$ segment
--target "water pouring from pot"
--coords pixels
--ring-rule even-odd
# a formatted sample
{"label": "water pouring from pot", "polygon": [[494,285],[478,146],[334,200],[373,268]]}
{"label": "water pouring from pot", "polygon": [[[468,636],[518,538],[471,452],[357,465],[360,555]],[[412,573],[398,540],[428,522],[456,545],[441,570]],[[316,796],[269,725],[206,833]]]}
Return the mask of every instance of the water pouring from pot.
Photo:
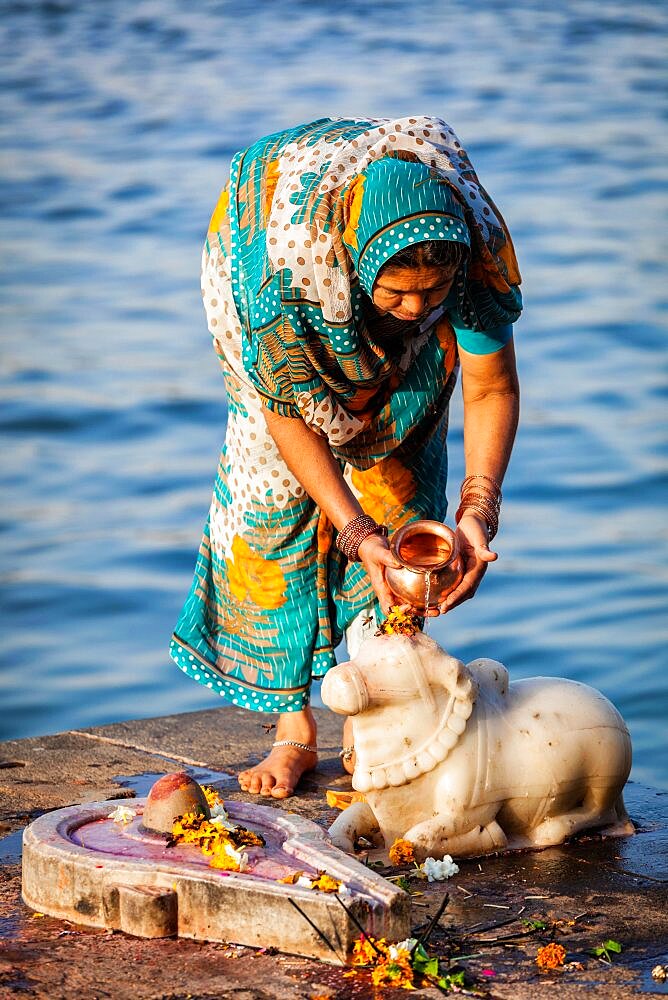
{"label": "water pouring from pot", "polygon": [[411,604],[416,611],[423,613],[427,610],[438,608],[449,594],[457,587],[463,577],[464,569],[456,535],[449,527],[438,521],[422,519],[410,523],[397,530],[390,539],[390,547],[394,556],[401,564],[400,568],[387,567],[385,571],[386,580],[393,592],[403,601]]}

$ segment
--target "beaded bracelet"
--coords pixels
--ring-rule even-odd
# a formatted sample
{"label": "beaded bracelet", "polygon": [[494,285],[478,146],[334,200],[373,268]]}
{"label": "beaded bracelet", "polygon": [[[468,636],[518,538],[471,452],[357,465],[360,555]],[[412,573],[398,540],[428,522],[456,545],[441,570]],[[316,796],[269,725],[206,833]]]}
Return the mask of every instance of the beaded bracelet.
{"label": "beaded bracelet", "polygon": [[358,556],[359,545],[371,534],[380,534],[386,536],[388,532],[384,525],[380,525],[368,515],[360,514],[349,521],[341,530],[338,535],[336,544],[338,549],[352,562],[359,561]]}

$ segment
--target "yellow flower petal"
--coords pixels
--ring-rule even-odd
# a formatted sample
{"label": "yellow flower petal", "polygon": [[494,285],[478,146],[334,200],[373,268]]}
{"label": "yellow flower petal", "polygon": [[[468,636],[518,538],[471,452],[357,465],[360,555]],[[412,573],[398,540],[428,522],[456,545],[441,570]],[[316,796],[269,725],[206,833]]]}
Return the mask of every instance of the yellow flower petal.
{"label": "yellow flower petal", "polygon": [[337,808],[343,810],[347,808],[353,803],[366,801],[365,795],[359,792],[342,792],[326,789],[326,800],[328,805],[332,808]]}

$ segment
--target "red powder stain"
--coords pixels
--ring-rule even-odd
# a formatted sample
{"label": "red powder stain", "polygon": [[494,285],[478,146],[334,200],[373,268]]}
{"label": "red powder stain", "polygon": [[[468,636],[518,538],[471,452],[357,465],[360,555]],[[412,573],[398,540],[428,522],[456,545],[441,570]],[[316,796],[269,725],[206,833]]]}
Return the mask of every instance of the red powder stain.
{"label": "red powder stain", "polygon": [[192,780],[185,771],[168,774],[159,779],[151,788],[149,796],[152,801],[165,799],[181,788],[191,784]]}

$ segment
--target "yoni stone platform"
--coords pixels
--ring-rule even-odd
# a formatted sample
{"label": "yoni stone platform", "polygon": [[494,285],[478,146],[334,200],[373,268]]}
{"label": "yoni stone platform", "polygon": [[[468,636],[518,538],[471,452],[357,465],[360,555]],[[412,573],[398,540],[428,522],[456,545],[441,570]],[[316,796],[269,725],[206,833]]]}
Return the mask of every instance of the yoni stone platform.
{"label": "yoni stone platform", "polygon": [[[178,936],[200,940],[233,942],[256,947],[275,947],[285,952],[342,964],[359,930],[355,921],[371,933],[397,941],[410,935],[409,895],[332,845],[326,833],[316,824],[280,809],[238,802],[226,802],[230,820],[262,835],[267,845],[247,848],[248,868],[242,872],[214,870],[196,845],[167,846],[165,836],[145,829],[142,822],[146,798],[132,801],[135,818],[124,827],[108,816],[118,802],[101,802],[61,809],[42,816],[25,829],[23,837],[23,898],[30,908],[84,925],[117,929],[142,937]],[[348,892],[343,897],[276,880],[300,871],[314,878],[323,870],[346,885]]]}

